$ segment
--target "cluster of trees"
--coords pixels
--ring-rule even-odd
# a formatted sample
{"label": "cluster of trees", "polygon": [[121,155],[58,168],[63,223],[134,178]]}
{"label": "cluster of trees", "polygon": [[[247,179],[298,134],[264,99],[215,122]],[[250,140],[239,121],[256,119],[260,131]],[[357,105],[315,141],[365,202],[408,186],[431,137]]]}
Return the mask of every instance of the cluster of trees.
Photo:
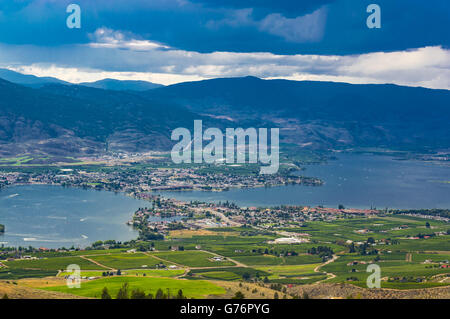
{"label": "cluster of trees", "polygon": [[327,259],[331,259],[334,253],[334,252],[331,247],[325,246],[319,246],[316,248],[317,247],[312,247],[312,248],[308,250],[308,253],[313,255],[317,255],[322,258],[322,260],[326,261]]}
{"label": "cluster of trees", "polygon": [[[183,294],[183,290],[179,289],[176,295],[171,295],[169,289],[166,294],[160,287],[156,292],[154,296],[152,293],[147,294],[141,289],[137,288],[137,289],[130,290],[129,283],[124,283],[117,293],[114,299],[188,299]],[[104,287],[101,294],[101,299],[112,299],[112,298],[107,288],[108,287]]]}
{"label": "cluster of trees", "polygon": [[279,256],[281,255],[286,257],[287,256],[297,256],[298,254],[296,251],[292,250],[283,250],[279,251],[271,249],[265,248],[264,250],[261,248],[257,248],[259,249],[253,249],[252,248],[251,253],[255,254],[264,255],[262,254],[269,255]]}
{"label": "cluster of trees", "polygon": [[121,242],[117,242],[114,240],[107,240],[103,241],[99,240],[91,244],[91,246],[94,250],[95,249],[105,246],[109,246],[109,248],[121,248]]}
{"label": "cluster of trees", "polygon": [[378,255],[378,250],[371,247],[369,241],[362,244],[363,245],[355,246],[353,242],[348,246],[349,248],[349,253],[358,253],[361,255]]}
{"label": "cluster of trees", "polygon": [[425,278],[423,277],[416,277],[410,276],[408,277],[405,276],[401,277],[390,277],[388,278],[388,282],[399,282],[403,283],[410,282],[421,282],[425,280]]}
{"label": "cluster of trees", "polygon": [[108,271],[102,273],[102,276],[105,277],[117,275],[117,276],[121,276],[122,274],[120,268],[116,273]]}
{"label": "cluster of trees", "polygon": [[147,241],[156,240],[163,240],[164,238],[164,236],[163,235],[156,232],[153,232],[147,228],[144,228],[139,230],[139,237],[137,237],[141,240]]}

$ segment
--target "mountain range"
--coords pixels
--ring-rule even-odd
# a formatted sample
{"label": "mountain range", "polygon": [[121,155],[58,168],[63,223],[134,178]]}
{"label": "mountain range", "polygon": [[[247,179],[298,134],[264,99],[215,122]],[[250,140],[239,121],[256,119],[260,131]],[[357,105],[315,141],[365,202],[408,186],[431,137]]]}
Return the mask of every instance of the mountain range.
{"label": "mountain range", "polygon": [[153,89],[163,87],[163,85],[144,81],[122,80],[108,79],[105,79],[94,82],[85,82],[78,84],[84,86],[109,90],[126,91],[144,91]]}
{"label": "mountain range", "polygon": [[10,73],[9,81],[0,79],[0,157],[27,153],[66,156],[77,156],[103,153],[110,150],[132,152],[139,152],[151,150],[169,150],[173,144],[170,138],[171,131],[178,126],[192,129],[194,119],[202,119],[205,126],[224,128],[229,127],[280,127],[281,142],[317,150],[322,150],[364,147],[380,147],[418,151],[432,151],[450,148],[449,110],[450,92],[446,90],[438,90],[390,85],[356,85],[343,83],[275,80],[263,80],[252,77],[216,79],[145,89],[146,84],[107,80],[100,83],[97,88],[63,83],[47,78],[28,78],[27,87],[23,77],[12,78]]}
{"label": "mountain range", "polygon": [[[152,83],[147,81],[120,80],[110,79],[104,79],[93,82],[87,82],[79,83],[78,85],[101,89],[123,91],[143,91],[161,87],[164,85]],[[0,69],[0,78],[14,83],[34,88],[40,88],[49,84],[58,84],[71,85],[73,84],[53,77],[39,77],[32,75],[24,74],[7,69]]]}

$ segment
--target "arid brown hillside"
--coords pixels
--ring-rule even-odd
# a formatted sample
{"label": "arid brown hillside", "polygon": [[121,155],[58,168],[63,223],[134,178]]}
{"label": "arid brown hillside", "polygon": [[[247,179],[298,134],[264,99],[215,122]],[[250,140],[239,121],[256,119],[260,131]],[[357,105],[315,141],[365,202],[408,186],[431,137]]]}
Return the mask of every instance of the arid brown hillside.
{"label": "arid brown hillside", "polygon": [[299,286],[288,289],[288,293],[302,296],[306,292],[309,297],[313,299],[334,298],[350,298],[373,299],[450,299],[450,286],[424,289],[399,290],[389,289],[367,289],[348,284],[327,284],[323,284]]}

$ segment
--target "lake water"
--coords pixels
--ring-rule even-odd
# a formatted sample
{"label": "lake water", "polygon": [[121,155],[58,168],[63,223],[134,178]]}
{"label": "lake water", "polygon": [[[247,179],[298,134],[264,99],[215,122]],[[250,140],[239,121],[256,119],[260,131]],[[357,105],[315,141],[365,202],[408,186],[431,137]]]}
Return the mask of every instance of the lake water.
{"label": "lake water", "polygon": [[379,208],[450,208],[450,166],[439,165],[422,161],[407,160],[409,161],[396,160],[391,157],[360,154],[339,154],[337,159],[324,164],[306,166],[306,170],[301,172],[301,175],[319,177],[325,181],[325,185],[316,187],[297,185],[267,188],[245,189],[235,189],[225,192],[203,192],[199,191],[185,192],[163,192],[164,196],[177,198],[181,200],[197,200],[214,202],[227,200],[242,206],[272,206],[280,204],[337,207],[340,203],[347,207],[358,208],[370,208],[371,206]]}
{"label": "lake water", "polygon": [[[316,187],[296,185],[279,187],[250,189],[235,189],[225,192],[163,192],[164,196],[188,201],[195,200],[215,202],[228,200],[243,206],[268,206],[284,204],[293,205],[323,205],[329,207],[336,207],[340,204],[355,208],[369,208],[373,206],[380,208],[450,208],[450,167],[418,161],[401,161],[382,156],[340,154],[338,159],[325,164],[307,166],[301,175],[321,177],[326,185]],[[148,206],[148,202],[109,192],[39,185],[6,188],[0,192],[0,224],[6,225],[6,233],[0,236],[0,242],[5,242],[10,246],[58,247],[85,246],[97,240],[114,239],[120,241],[130,240],[137,237],[137,232],[125,224],[137,208]]]}
{"label": "lake water", "polygon": [[0,242],[10,246],[26,246],[54,248],[64,246],[68,248],[73,245],[84,247],[95,241],[111,239],[119,241],[125,241],[137,238],[138,233],[126,224],[134,212],[140,207],[150,206],[148,202],[131,198],[127,196],[104,191],[86,190],[75,188],[65,188],[57,186],[34,185],[6,188],[0,192],[0,224],[4,224],[6,228],[5,234],[0,236]]}

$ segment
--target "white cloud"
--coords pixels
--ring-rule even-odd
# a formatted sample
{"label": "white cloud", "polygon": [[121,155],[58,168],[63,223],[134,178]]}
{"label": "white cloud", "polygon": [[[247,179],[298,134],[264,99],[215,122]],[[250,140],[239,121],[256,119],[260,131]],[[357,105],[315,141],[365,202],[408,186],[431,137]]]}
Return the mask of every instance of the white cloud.
{"label": "white cloud", "polygon": [[169,47],[158,43],[146,40],[140,40],[132,38],[134,35],[130,33],[126,33],[119,31],[112,30],[104,27],[98,29],[93,33],[89,35],[90,39],[94,41],[87,45],[93,48],[127,49],[138,51],[147,51],[157,49],[168,49]]}
{"label": "white cloud", "polygon": [[252,75],[263,78],[281,78],[299,80],[313,80],[358,83],[392,83],[400,85],[415,86],[444,89],[450,89],[450,50],[437,46],[394,52],[376,52],[367,54],[342,56],[332,55],[279,55],[262,52],[249,53],[225,52],[202,53],[175,49],[147,40],[135,40],[131,34],[101,28],[91,35],[93,42],[89,45],[50,47],[18,46],[0,44],[0,66],[39,76],[52,76],[74,83],[93,81],[105,78],[145,80],[157,83],[166,84],[220,77],[228,77]]}
{"label": "white cloud", "polygon": [[324,7],[319,9],[308,15],[297,17],[292,19],[286,18],[280,14],[276,13],[269,15],[262,20],[259,25],[259,29],[268,33],[282,37],[287,41],[300,43],[305,42],[312,42],[320,40],[323,36],[326,22],[326,8]]}

